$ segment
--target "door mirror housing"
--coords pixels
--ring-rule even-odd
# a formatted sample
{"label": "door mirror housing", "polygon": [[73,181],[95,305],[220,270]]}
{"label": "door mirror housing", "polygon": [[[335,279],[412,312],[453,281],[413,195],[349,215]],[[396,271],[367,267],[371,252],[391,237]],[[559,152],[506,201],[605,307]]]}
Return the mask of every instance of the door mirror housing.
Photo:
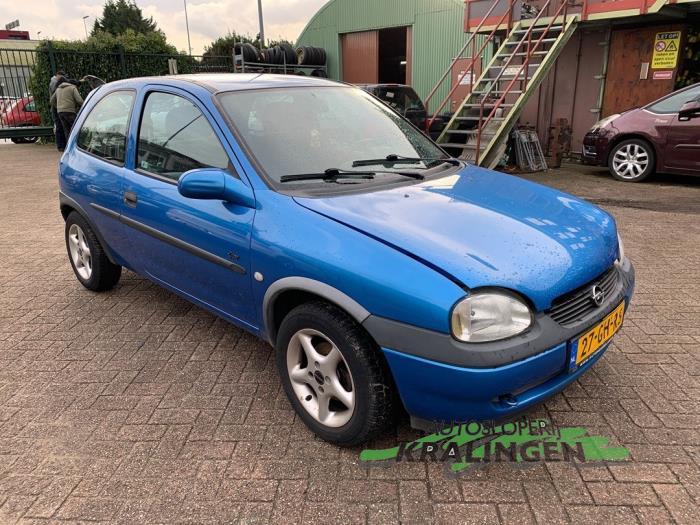
{"label": "door mirror housing", "polygon": [[188,198],[204,200],[220,200],[250,208],[255,208],[255,199],[253,191],[239,179],[232,176],[223,170],[215,168],[202,168],[188,171],[181,176],[178,182],[178,190],[181,195]]}
{"label": "door mirror housing", "polygon": [[688,120],[688,119],[700,117],[700,100],[695,99],[687,102],[683,104],[679,112],[679,119]]}

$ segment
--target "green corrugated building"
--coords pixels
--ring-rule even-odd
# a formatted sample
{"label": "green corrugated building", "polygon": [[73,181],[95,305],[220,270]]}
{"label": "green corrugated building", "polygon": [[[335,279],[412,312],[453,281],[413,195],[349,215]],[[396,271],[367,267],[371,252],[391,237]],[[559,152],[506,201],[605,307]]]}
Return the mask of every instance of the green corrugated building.
{"label": "green corrugated building", "polygon": [[[421,97],[425,98],[470,36],[464,30],[465,5],[462,0],[329,0],[310,21],[299,37],[297,44],[301,46],[313,46],[325,48],[328,58],[328,73],[331,78],[356,83],[410,83]],[[437,99],[441,99],[446,94],[450,83],[449,79],[444,84]],[[480,43],[484,37],[480,36],[475,39]],[[454,69],[459,69],[459,62]]]}

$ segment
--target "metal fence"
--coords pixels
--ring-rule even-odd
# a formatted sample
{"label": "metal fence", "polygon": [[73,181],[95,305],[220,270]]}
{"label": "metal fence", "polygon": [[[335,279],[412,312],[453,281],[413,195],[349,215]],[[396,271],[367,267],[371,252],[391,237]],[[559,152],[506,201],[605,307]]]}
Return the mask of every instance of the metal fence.
{"label": "metal fence", "polygon": [[[107,81],[144,76],[158,76],[176,73],[182,74],[208,72],[235,72],[234,56],[201,56],[113,52],[73,51],[53,48],[50,44],[39,50],[0,48],[0,139],[11,139],[16,142],[34,141],[38,136],[49,136],[53,134],[53,124],[50,113],[48,84],[52,75],[63,70],[70,78],[79,79],[86,75],[93,75]],[[85,95],[89,88],[85,85]]]}

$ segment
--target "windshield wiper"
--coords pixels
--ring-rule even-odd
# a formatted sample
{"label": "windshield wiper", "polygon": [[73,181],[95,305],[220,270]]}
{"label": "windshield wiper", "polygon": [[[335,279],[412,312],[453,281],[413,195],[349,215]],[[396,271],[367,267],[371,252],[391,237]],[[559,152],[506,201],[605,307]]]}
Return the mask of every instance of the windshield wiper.
{"label": "windshield wiper", "polygon": [[369,180],[374,179],[375,172],[371,171],[359,171],[343,170],[335,168],[328,168],[324,172],[316,173],[298,174],[281,176],[280,181],[282,183],[299,181],[322,180],[326,182],[337,182],[337,180],[341,178],[350,179],[365,179]]}
{"label": "windshield wiper", "polygon": [[376,170],[370,171],[348,170],[344,170],[336,168],[330,168],[320,173],[316,173],[285,175],[280,178],[281,183],[301,181],[320,180],[327,182],[336,182],[340,179],[358,179],[373,180],[378,173],[395,175],[413,178],[417,180],[424,180],[425,176],[417,172],[401,171],[394,171]]}
{"label": "windshield wiper", "polygon": [[357,167],[377,165],[384,165],[386,168],[398,164],[417,164],[421,162],[437,162],[437,161],[450,164],[454,166],[459,166],[462,164],[458,159],[446,157],[406,157],[393,154],[391,154],[382,159],[371,159],[357,160],[353,162],[352,166]]}

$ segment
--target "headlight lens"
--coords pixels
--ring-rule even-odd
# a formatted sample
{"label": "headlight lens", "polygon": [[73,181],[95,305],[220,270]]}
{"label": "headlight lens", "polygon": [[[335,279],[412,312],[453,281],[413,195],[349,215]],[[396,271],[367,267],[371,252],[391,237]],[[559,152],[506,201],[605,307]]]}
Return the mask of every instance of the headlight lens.
{"label": "headlight lens", "polygon": [[625,257],[624,246],[623,242],[619,234],[619,232],[617,237],[618,239],[619,257],[618,259],[621,264],[623,262]]}
{"label": "headlight lens", "polygon": [[606,126],[612,122],[620,116],[620,114],[613,114],[603,119],[598,121],[593,127],[591,131],[594,132],[598,131]]}
{"label": "headlight lens", "polygon": [[457,303],[452,311],[451,325],[453,336],[463,342],[483,342],[499,340],[516,335],[526,330],[532,324],[532,315],[527,305],[514,297],[504,294],[489,292],[491,293],[477,293]]}

